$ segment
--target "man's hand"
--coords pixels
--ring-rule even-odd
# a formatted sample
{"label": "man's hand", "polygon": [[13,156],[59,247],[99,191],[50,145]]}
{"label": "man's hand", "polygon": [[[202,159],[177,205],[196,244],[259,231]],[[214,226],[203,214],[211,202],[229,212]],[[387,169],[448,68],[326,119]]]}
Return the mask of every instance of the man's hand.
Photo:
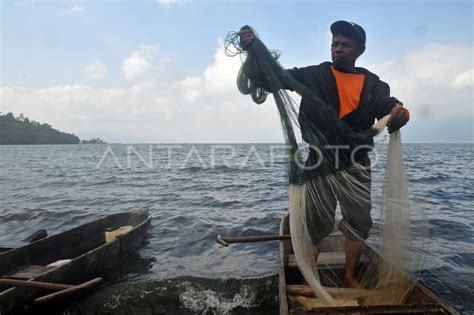
{"label": "man's hand", "polygon": [[243,26],[240,30],[240,43],[243,49],[244,47],[244,49],[248,48],[255,38],[255,34],[254,33],[250,27],[246,25],[247,26]]}
{"label": "man's hand", "polygon": [[390,114],[390,118],[388,122],[387,121],[388,132],[391,133],[398,130],[402,127],[409,121],[410,115],[409,111],[405,108],[400,105],[402,104],[398,104],[391,110]]}

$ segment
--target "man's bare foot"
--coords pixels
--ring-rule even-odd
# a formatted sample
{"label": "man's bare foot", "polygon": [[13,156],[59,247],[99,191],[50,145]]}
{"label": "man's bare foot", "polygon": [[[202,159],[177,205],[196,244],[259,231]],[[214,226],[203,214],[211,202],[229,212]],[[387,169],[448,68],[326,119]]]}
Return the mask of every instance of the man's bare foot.
{"label": "man's bare foot", "polygon": [[347,288],[360,288],[360,284],[358,280],[354,277],[348,278],[350,277],[346,277],[344,281],[344,287]]}

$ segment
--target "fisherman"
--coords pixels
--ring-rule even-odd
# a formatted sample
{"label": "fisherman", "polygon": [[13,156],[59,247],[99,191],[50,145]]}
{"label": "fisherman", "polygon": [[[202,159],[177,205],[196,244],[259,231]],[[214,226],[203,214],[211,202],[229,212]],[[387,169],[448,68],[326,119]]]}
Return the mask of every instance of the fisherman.
{"label": "fisherman", "polygon": [[[376,119],[380,119],[388,114],[392,115],[387,124],[389,134],[396,131],[406,124],[409,119],[409,112],[395,97],[391,97],[388,84],[380,80],[378,76],[363,68],[355,66],[356,61],[365,50],[366,36],[364,29],[355,23],[341,20],[333,23],[330,28],[332,35],[331,52],[332,62],[324,62],[318,65],[287,70],[292,77],[304,85],[323,101],[331,106],[338,114],[340,119],[344,122],[355,132],[361,132],[371,127]],[[353,162],[364,166],[367,171],[363,176],[356,177],[362,188],[362,195],[367,196],[358,198],[344,192],[335,192],[324,187],[317,187],[331,197],[325,198],[323,214],[316,211],[310,211],[311,221],[318,221],[318,229],[311,234],[314,253],[317,260],[320,250],[320,241],[331,233],[333,229],[336,206],[338,201],[343,218],[338,226],[345,236],[346,267],[344,283],[345,287],[354,288],[359,286],[357,278],[357,267],[362,251],[362,241],[367,239],[372,226],[370,188],[371,183],[370,168],[370,160],[368,156],[368,150],[358,150]],[[310,102],[303,98],[300,105],[299,118],[303,140],[309,142],[305,136],[305,121],[301,118],[311,116]],[[254,32],[248,27],[243,27],[240,32],[240,43],[245,50],[255,38]],[[309,184],[307,191],[307,204],[311,209],[312,198],[309,196],[313,190]],[[307,163],[314,158],[315,152],[310,151]],[[373,146],[373,140],[366,145]],[[263,81],[261,86],[266,88]]]}

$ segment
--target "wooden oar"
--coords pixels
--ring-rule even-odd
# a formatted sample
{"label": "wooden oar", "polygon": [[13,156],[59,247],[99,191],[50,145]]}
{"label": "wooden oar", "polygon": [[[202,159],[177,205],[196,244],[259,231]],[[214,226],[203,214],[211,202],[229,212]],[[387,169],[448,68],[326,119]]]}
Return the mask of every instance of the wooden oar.
{"label": "wooden oar", "polygon": [[34,281],[22,280],[6,278],[0,278],[0,285],[12,286],[19,287],[30,287],[47,289],[56,290],[62,290],[74,287],[74,285],[70,285],[54,283],[44,282]]}
{"label": "wooden oar", "polygon": [[287,240],[291,239],[291,235],[272,235],[252,236],[230,237],[223,237],[220,235],[218,235],[217,240],[218,243],[224,246],[228,246],[230,242],[231,243],[253,242],[265,241],[276,240]]}
{"label": "wooden oar", "polygon": [[102,277],[99,277],[92,280],[86,282],[79,285],[72,286],[63,290],[35,299],[34,302],[36,304],[43,303],[62,297],[73,294],[85,289],[93,286],[96,285],[102,281]]}
{"label": "wooden oar", "polygon": [[59,291],[36,299],[35,298],[34,303],[42,303],[61,297],[73,294],[85,289],[93,286],[101,282],[103,278],[99,277],[92,280],[83,283],[78,285],[71,285],[54,283],[35,281],[23,280],[4,278],[0,278],[0,285],[12,286],[19,287],[30,287],[37,288],[55,290]]}

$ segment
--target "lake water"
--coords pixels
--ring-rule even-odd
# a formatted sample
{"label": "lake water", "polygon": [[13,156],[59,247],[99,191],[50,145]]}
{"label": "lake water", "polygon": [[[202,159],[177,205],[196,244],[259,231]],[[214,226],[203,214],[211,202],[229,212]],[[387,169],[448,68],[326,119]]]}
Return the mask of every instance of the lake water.
{"label": "lake water", "polygon": [[[248,243],[222,247],[215,242],[217,234],[232,236],[268,234],[277,234],[281,218],[288,212],[288,198],[283,147],[277,144],[212,145],[208,144],[137,144],[98,145],[0,146],[0,242],[22,237],[40,228],[45,228],[52,235],[111,213],[148,208],[153,218],[147,241],[139,251],[108,277],[102,289],[81,299],[65,309],[72,313],[88,312],[92,309],[103,312],[178,313],[233,313],[266,314],[276,313],[278,307],[277,274],[278,242]],[[403,151],[413,200],[426,209],[430,227],[425,263],[419,279],[452,306],[465,313],[474,312],[474,275],[473,144],[406,144]],[[380,144],[376,147],[380,161],[373,166],[373,190],[380,191],[387,145]]]}

